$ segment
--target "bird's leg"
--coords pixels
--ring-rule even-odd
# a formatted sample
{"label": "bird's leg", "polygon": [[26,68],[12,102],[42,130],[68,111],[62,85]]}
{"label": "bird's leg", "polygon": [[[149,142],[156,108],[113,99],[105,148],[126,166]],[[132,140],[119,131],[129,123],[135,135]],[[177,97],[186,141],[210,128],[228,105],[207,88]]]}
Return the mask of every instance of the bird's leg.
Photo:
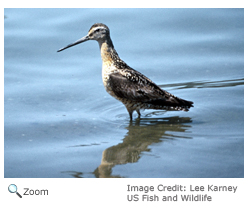
{"label": "bird's leg", "polygon": [[128,112],[130,117],[131,122],[132,120],[133,116],[132,118],[133,110],[127,107]]}
{"label": "bird's leg", "polygon": [[136,111],[138,114],[138,118],[140,118],[141,114],[140,115],[140,110],[138,108]]}
{"label": "bird's leg", "polygon": [[130,118],[131,122],[132,120],[132,112],[129,112]]}

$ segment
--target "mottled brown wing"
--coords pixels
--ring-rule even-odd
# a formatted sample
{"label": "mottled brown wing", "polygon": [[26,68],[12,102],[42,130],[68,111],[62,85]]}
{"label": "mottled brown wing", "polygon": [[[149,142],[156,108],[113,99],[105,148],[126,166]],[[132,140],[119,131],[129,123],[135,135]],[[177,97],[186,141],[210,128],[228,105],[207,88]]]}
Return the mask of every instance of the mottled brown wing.
{"label": "mottled brown wing", "polygon": [[128,71],[124,74],[118,73],[114,73],[110,75],[109,82],[112,89],[116,96],[137,102],[141,102],[155,105],[172,106],[178,106],[191,107],[193,103],[189,101],[186,101],[175,96],[163,90],[150,80],[143,75],[134,71],[132,72]]}

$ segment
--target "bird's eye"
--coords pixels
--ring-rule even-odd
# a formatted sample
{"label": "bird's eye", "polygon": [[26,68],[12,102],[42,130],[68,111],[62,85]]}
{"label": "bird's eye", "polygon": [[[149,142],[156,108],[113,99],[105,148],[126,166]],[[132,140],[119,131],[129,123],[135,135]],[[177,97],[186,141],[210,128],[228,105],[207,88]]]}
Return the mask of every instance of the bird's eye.
{"label": "bird's eye", "polygon": [[101,29],[97,29],[96,32],[99,32],[100,30]]}

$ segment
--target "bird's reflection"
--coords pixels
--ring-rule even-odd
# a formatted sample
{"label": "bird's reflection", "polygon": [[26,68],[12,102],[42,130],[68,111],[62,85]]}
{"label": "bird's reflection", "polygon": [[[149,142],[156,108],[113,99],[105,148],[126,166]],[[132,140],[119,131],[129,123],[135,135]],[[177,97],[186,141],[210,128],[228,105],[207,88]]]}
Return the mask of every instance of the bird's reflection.
{"label": "bird's reflection", "polygon": [[[176,117],[165,118],[159,119],[154,119],[150,118],[138,119],[130,123],[126,128],[128,131],[122,143],[120,143],[114,146],[110,147],[103,151],[101,162],[98,168],[94,171],[95,177],[106,177],[104,178],[113,177],[119,177],[121,176],[112,175],[112,168],[117,165],[129,163],[136,163],[141,156],[141,152],[150,151],[149,146],[154,143],[158,143],[164,139],[173,139],[180,136],[176,135],[177,132],[183,132],[190,128],[191,118],[187,117]],[[181,138],[191,139],[191,137],[183,137]]]}

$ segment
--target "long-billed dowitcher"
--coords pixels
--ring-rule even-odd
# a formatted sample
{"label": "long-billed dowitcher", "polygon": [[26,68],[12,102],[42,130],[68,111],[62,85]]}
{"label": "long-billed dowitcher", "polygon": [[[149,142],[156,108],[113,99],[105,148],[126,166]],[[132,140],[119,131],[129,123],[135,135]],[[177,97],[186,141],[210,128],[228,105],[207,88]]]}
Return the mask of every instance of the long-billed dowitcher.
{"label": "long-billed dowitcher", "polygon": [[102,77],[104,86],[106,90],[109,94],[117,99],[123,103],[129,112],[130,117],[131,121],[132,119],[133,110],[137,112],[140,118],[140,109],[156,109],[171,110],[180,111],[178,110],[188,111],[190,107],[193,107],[193,102],[182,99],[177,97],[162,89],[148,78],[139,72],[135,70],[129,66],[122,60],[121,60],[116,51],[110,37],[110,32],[109,28],[105,25],[101,23],[95,23],[90,29],[87,35],[73,43],[68,45],[65,47],[58,50],[59,52],[73,46],[86,41],[90,40],[94,40],[98,41],[101,53],[102,61]]}

